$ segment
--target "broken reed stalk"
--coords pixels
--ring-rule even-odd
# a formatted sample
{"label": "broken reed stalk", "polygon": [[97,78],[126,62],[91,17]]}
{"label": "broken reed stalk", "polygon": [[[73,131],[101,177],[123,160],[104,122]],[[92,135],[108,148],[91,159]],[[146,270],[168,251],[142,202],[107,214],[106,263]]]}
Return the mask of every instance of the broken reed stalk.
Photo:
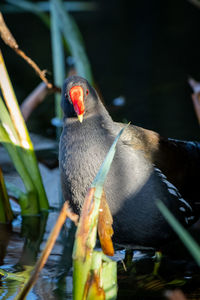
{"label": "broken reed stalk", "polygon": [[42,102],[43,102],[47,95],[51,94],[51,90],[49,90],[44,82],[41,82],[28,96],[22,103],[20,107],[24,120],[27,121],[29,117],[36,107]]}
{"label": "broken reed stalk", "polygon": [[59,92],[62,90],[58,87],[57,87],[48,81],[46,77],[46,70],[41,70],[36,63],[21,50],[18,45],[16,41],[6,24],[3,17],[2,13],[0,11],[0,34],[3,41],[28,63],[36,72],[41,79],[46,85],[49,89],[53,89],[55,91]]}
{"label": "broken reed stalk", "polygon": [[70,211],[69,206],[67,202],[67,200],[63,205],[62,209],[59,215],[55,225],[52,231],[51,232],[44,249],[39,259],[36,264],[35,268],[31,276],[20,293],[19,294],[15,299],[20,300],[24,299],[32,287],[35,283],[39,275],[39,273],[45,264],[58,236],[63,225],[67,217],[69,217],[76,224],[78,220],[78,216]]}
{"label": "broken reed stalk", "polygon": [[[85,285],[87,289],[87,283],[88,277],[92,269],[91,269],[95,245],[96,241],[97,231],[97,227],[99,215],[99,208],[102,210],[103,208],[103,214],[106,214],[107,220],[102,218],[100,226],[103,226],[104,223],[108,223],[103,227],[102,231],[99,227],[99,232],[102,237],[99,241],[105,240],[102,247],[104,251],[110,255],[114,255],[114,250],[111,238],[113,233],[112,224],[112,217],[110,213],[109,208],[106,202],[105,194],[102,199],[103,189],[104,183],[108,173],[116,151],[116,145],[120,137],[129,124],[127,124],[117,135],[98,172],[85,198],[81,213],[80,219],[76,233],[76,238],[74,243],[73,254],[73,300],[80,300],[84,299]],[[103,230],[106,231],[106,235],[102,233]],[[114,270],[112,274],[116,274]],[[116,300],[116,297],[111,298]],[[115,286],[115,282],[113,279],[114,284]],[[102,204],[101,209],[100,204]]]}

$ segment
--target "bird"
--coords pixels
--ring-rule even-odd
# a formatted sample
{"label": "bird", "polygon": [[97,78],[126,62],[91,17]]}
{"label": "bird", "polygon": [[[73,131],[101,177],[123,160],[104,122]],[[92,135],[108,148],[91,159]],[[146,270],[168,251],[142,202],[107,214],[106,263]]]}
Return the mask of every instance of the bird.
{"label": "bird", "polygon": [[[107,202],[113,217],[114,243],[138,249],[158,249],[176,237],[174,232],[159,210],[156,204],[158,199],[163,201],[166,206],[184,227],[189,227],[197,221],[200,215],[200,205],[199,194],[200,146],[199,142],[188,142],[162,137],[156,132],[133,125],[129,125],[123,133],[116,146],[116,152],[104,185],[104,189]],[[68,200],[73,211],[80,215],[86,194],[109,150],[117,134],[126,124],[113,121],[95,89],[82,77],[76,75],[67,78],[63,84],[61,100],[61,106],[64,114],[63,121],[63,128],[59,145],[59,164],[62,190],[64,199]]]}

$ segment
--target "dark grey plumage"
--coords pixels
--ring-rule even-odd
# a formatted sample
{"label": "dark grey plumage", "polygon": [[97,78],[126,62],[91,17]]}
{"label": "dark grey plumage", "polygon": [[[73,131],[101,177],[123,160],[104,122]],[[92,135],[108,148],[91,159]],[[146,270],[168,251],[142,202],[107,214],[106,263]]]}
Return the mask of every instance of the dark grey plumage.
{"label": "dark grey plumage", "polygon": [[[123,135],[117,146],[115,156],[105,183],[105,193],[114,221],[114,240],[122,244],[128,244],[139,248],[148,247],[157,248],[173,237],[174,233],[159,211],[155,203],[157,199],[161,199],[181,223],[185,226],[192,224],[196,220],[193,204],[183,199],[174,186],[170,183],[159,169],[155,168],[153,164],[156,156],[156,150],[159,153],[158,145],[160,142],[158,134],[132,126]],[[60,141],[59,160],[61,176],[62,189],[65,200],[69,200],[73,209],[76,213],[80,213],[84,198],[89,187],[96,175],[116,135],[123,125],[113,121],[98,96],[96,92],[88,83],[84,78],[74,76],[67,79],[64,84],[62,94],[62,106],[64,113],[64,119],[63,130]],[[81,86],[84,91],[84,99],[85,111],[83,123],[79,122],[72,103],[69,92],[72,86]],[[90,91],[87,96],[86,90]],[[159,168],[159,162],[157,166]]]}

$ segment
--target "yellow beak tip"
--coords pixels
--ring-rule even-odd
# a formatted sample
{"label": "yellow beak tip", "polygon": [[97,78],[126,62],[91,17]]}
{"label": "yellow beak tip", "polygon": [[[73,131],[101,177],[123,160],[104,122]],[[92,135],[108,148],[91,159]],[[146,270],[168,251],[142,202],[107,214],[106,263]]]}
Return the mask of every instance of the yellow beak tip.
{"label": "yellow beak tip", "polygon": [[79,115],[78,114],[78,119],[80,122],[81,124],[83,120],[83,114]]}

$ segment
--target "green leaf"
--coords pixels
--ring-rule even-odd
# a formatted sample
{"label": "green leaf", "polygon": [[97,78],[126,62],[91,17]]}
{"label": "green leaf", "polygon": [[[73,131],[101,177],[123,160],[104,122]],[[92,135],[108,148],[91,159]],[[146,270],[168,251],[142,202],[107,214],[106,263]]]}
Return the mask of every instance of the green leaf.
{"label": "green leaf", "polygon": [[[89,275],[90,270],[95,267],[95,262],[98,266],[99,261],[93,261],[93,249],[95,245],[96,238],[97,232],[97,225],[99,210],[103,188],[103,185],[110,168],[116,149],[116,145],[121,135],[128,125],[121,130],[115,139],[106,157],[91,186],[89,195],[95,196],[90,198],[86,198],[85,200],[76,234],[73,253],[73,264],[74,268],[73,279],[73,299],[76,300],[82,299],[85,287],[86,282]],[[92,203],[94,203],[94,207],[89,209],[90,203],[87,199],[91,199]],[[94,195],[92,193],[93,190]],[[114,282],[116,283],[116,279]]]}
{"label": "green leaf", "polygon": [[40,17],[45,24],[49,27],[50,27],[50,22],[49,18],[47,14],[43,13],[38,5],[29,1],[21,0],[6,0],[6,2],[11,4],[25,11],[30,11],[28,12],[34,13]]}
{"label": "green leaf", "polygon": [[[1,89],[3,96],[10,115],[10,118],[7,111],[3,106],[3,101],[1,101],[1,108],[3,108],[3,112],[6,113],[6,118],[1,113],[1,117],[3,121],[2,124],[6,130],[6,131],[9,136],[9,142],[4,144],[10,155],[16,168],[20,168],[22,172],[21,166],[23,165],[23,172],[20,173],[26,186],[31,194],[32,198],[34,193],[36,197],[39,196],[40,211],[41,210],[48,210],[49,206],[48,202],[42,181],[41,175],[38,167],[37,160],[35,154],[33,145],[28,132],[27,128],[20,110],[16,96],[4,62],[3,56],[0,50],[0,83]],[[16,156],[18,150],[18,163],[19,161],[19,155],[22,164],[16,163],[14,159],[13,160],[13,155]],[[17,140],[17,135],[20,146],[13,150],[12,144],[18,145]],[[26,171],[29,178],[24,177],[24,173],[22,177],[22,174]],[[37,207],[36,198],[35,200],[31,199],[36,202],[35,203],[34,207]],[[5,138],[5,133],[2,133],[4,136]]]}
{"label": "green leaf", "polygon": [[103,267],[101,276],[103,288],[105,292],[106,296],[106,300],[112,300],[117,299],[117,289],[118,291],[117,284],[117,263],[114,261],[110,260],[110,262],[103,262]]}
{"label": "green leaf", "polygon": [[[51,1],[51,41],[52,47],[53,65],[54,81],[55,85],[61,87],[64,81],[65,77],[65,67],[64,50],[63,46],[61,33],[59,27],[59,23],[58,16],[54,1],[52,0]],[[56,117],[61,120],[62,116],[63,116],[60,104],[60,94],[56,92],[55,97],[55,107]],[[58,136],[60,136],[59,132],[58,131]]]}
{"label": "green leaf", "polygon": [[199,266],[200,266],[200,247],[187,231],[176,219],[168,209],[162,201],[158,200],[157,203],[157,205],[159,209],[165,218],[180,238],[191,254]]}
{"label": "green leaf", "polygon": [[0,222],[3,223],[11,222],[13,218],[13,214],[11,208],[8,196],[2,172],[0,168]]}
{"label": "green leaf", "polygon": [[81,34],[77,26],[72,17],[68,13],[65,9],[65,8],[62,1],[58,0],[51,0],[54,2],[57,12],[59,16],[59,20],[60,30],[62,31],[72,56],[74,57],[76,70],[78,75],[83,77],[87,79],[90,83],[91,85],[93,82],[92,73],[90,64],[84,48],[83,41]]}
{"label": "green leaf", "polygon": [[113,158],[115,154],[116,149],[116,145],[119,139],[123,132],[129,125],[128,123],[124,128],[121,129],[121,130],[115,139],[104,161],[100,168],[100,169],[97,174],[91,186],[91,187],[95,187],[100,186],[98,187],[103,187],[104,182],[109,171]]}
{"label": "green leaf", "polygon": [[9,137],[8,133],[6,131],[2,125],[0,123],[0,143],[2,143],[8,152],[10,156],[17,171],[22,179],[26,189],[27,195],[26,200],[29,200],[27,201],[23,201],[23,206],[21,206],[22,214],[23,215],[39,214],[38,213],[37,192],[36,193],[35,188],[29,174],[26,169],[19,153],[22,149],[13,144]]}
{"label": "green leaf", "polygon": [[2,99],[0,95],[0,120],[2,125],[7,132],[12,143],[19,146],[20,144],[19,138],[17,134],[16,130],[13,124],[10,116]]}

